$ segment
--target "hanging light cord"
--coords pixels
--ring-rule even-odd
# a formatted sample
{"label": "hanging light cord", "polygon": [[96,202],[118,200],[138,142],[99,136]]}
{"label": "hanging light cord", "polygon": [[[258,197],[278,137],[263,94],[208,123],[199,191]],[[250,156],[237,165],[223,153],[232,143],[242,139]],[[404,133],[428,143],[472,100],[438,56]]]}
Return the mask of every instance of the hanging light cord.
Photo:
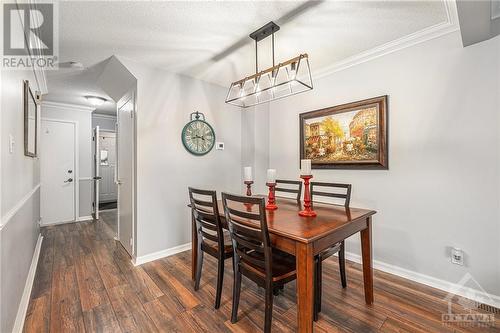
{"label": "hanging light cord", "polygon": [[258,72],[258,48],[257,43],[258,43],[256,39],[255,41],[255,61],[256,75]]}
{"label": "hanging light cord", "polygon": [[[258,42],[256,38],[255,41],[255,72],[256,74],[259,72],[258,67]],[[272,37],[272,62],[273,68],[275,65],[275,39],[274,32],[273,30]]]}
{"label": "hanging light cord", "polygon": [[273,64],[273,68],[275,65],[275,46],[274,48],[275,44],[274,31],[273,29],[272,38],[272,54]]}

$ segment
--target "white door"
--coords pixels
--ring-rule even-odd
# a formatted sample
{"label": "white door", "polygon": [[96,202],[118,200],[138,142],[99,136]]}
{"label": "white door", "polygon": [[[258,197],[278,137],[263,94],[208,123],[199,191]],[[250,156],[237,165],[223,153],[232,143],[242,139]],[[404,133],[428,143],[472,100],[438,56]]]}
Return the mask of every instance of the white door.
{"label": "white door", "polygon": [[100,148],[100,142],[99,138],[100,132],[99,126],[96,126],[93,131],[93,138],[92,136],[93,144],[93,159],[94,163],[93,168],[93,194],[92,211],[94,219],[99,219],[99,214],[100,192],[100,182],[101,178],[100,173],[100,166],[99,168],[100,160],[99,154]]}
{"label": "white door", "polygon": [[116,152],[116,134],[113,132],[107,132],[101,131],[99,135],[99,172],[101,179],[99,189],[99,199],[101,203],[112,202],[117,202],[117,186],[115,182]]}
{"label": "white door", "polygon": [[120,242],[131,256],[133,253],[133,230],[134,208],[134,149],[135,145],[134,140],[134,100],[131,99],[118,109],[117,116],[118,125],[117,134],[117,146],[118,158],[117,165],[118,201],[118,234]]}
{"label": "white door", "polygon": [[75,141],[76,127],[76,123],[54,120],[42,119],[41,124],[41,153],[40,157],[41,169],[41,216],[43,224],[48,224],[72,221],[76,220],[76,192],[75,188],[77,179],[77,174],[75,169],[76,163]]}

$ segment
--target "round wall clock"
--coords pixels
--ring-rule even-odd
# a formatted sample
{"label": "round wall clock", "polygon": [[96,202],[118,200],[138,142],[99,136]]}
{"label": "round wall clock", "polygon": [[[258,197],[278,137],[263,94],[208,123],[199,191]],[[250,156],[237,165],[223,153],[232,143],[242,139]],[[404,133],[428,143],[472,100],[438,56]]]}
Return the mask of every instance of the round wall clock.
{"label": "round wall clock", "polygon": [[190,116],[191,121],[186,124],[183,129],[181,134],[182,142],[187,151],[195,155],[199,156],[204,155],[211,151],[214,146],[215,142],[215,133],[213,129],[210,124],[205,121],[205,116],[201,113],[197,112],[193,112]]}

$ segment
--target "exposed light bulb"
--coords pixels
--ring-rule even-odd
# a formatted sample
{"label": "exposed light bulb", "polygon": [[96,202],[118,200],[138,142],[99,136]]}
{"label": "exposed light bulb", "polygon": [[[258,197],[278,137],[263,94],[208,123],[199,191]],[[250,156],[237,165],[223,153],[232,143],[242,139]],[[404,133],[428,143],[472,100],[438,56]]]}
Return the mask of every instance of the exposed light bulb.
{"label": "exposed light bulb", "polygon": [[244,84],[242,83],[241,82],[240,87],[239,97],[244,97],[242,98],[246,97],[245,94],[244,87],[243,89]]}
{"label": "exposed light bulb", "polygon": [[256,96],[259,96],[261,94],[261,90],[259,82],[260,81],[260,77],[256,77],[255,80],[255,92]]}
{"label": "exposed light bulb", "polygon": [[294,80],[295,80],[297,72],[296,74],[296,67],[297,63],[296,62],[292,62],[290,68],[289,75],[289,79]]}

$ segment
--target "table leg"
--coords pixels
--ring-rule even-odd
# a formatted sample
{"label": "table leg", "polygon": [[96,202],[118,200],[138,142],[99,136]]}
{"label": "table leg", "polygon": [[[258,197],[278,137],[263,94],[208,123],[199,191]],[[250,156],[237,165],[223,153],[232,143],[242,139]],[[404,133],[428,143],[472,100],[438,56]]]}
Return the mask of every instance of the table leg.
{"label": "table leg", "polygon": [[313,248],[312,244],[296,243],[296,257],[297,279],[297,318],[298,332],[304,333],[313,332],[313,303],[314,287],[313,283],[314,279],[314,261]]}
{"label": "table leg", "polygon": [[373,268],[372,251],[372,247],[371,230],[372,220],[371,216],[367,218],[367,228],[360,232],[361,236],[362,263],[363,270],[364,290],[365,296],[365,300],[366,304],[372,304],[374,299],[373,294]]}
{"label": "table leg", "polygon": [[196,224],[193,214],[192,217],[192,266],[192,281],[195,281],[196,277],[196,268],[198,253],[198,237],[196,229]]}

